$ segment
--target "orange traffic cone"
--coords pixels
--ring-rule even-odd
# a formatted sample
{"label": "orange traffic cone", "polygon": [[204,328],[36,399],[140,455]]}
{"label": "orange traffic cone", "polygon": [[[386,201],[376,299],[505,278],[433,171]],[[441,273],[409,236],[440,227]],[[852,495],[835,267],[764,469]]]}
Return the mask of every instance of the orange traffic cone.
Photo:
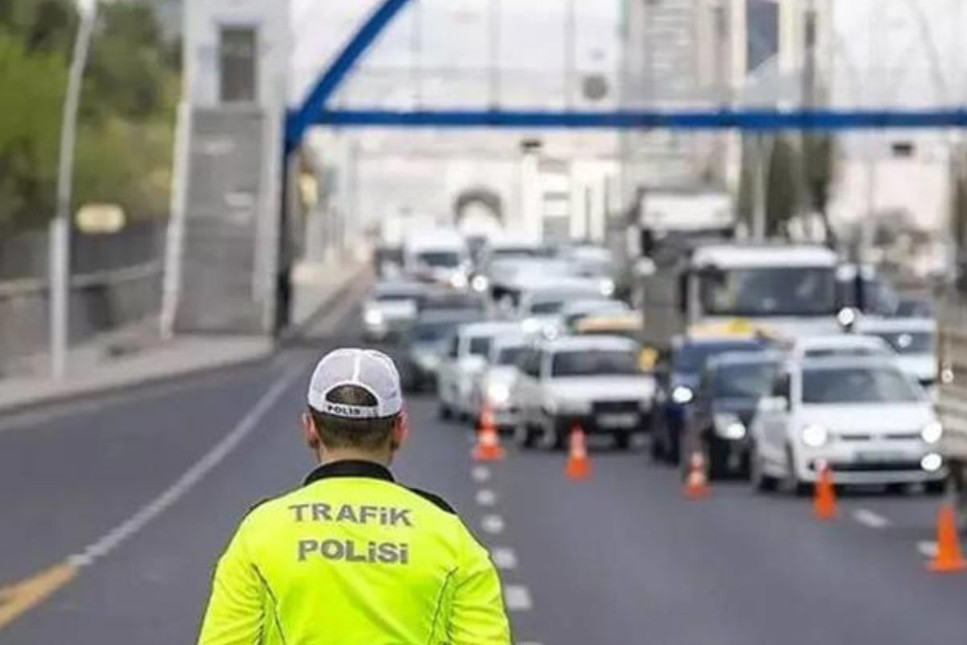
{"label": "orange traffic cone", "polygon": [[473,452],[473,460],[480,462],[497,461],[503,459],[505,452],[500,443],[493,414],[489,407],[485,406],[481,413],[481,419],[478,434],[478,440]]}
{"label": "orange traffic cone", "polygon": [[591,464],[587,452],[584,432],[579,425],[575,425],[571,431],[569,455],[565,471],[567,478],[573,481],[581,481],[591,478]]}
{"label": "orange traffic cone", "polygon": [[834,519],[837,515],[837,504],[831,470],[827,463],[823,463],[819,465],[819,472],[814,493],[814,513],[818,520],[829,520]]}
{"label": "orange traffic cone", "polygon": [[686,477],[684,489],[684,494],[688,499],[697,500],[707,497],[710,491],[709,489],[704,457],[701,451],[694,451],[689,458],[688,472]]}
{"label": "orange traffic cone", "polygon": [[934,572],[957,572],[967,570],[967,564],[962,553],[957,527],[956,513],[952,505],[948,503],[942,506],[938,514],[937,553],[929,565],[929,569]]}

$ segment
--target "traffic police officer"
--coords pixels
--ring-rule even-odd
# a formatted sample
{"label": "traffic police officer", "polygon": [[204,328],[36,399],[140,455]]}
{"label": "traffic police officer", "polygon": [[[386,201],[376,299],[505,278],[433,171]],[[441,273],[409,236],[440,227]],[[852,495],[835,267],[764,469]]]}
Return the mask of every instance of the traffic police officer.
{"label": "traffic police officer", "polygon": [[486,550],[477,542],[447,503],[435,495],[396,484],[388,466],[405,437],[399,374],[388,356],[374,351],[342,348],[321,359],[311,379],[303,425],[304,436],[321,464],[298,490],[258,505],[243,521],[216,568],[212,594],[199,639],[200,645],[235,645],[312,643],[316,645],[510,645],[510,635],[498,576]]}

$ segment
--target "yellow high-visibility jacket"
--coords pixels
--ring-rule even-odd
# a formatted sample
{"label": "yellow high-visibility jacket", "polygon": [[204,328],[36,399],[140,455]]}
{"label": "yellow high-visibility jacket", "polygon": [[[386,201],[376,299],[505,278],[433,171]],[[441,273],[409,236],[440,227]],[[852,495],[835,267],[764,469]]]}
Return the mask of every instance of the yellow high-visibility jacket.
{"label": "yellow high-visibility jacket", "polygon": [[341,461],[319,467],[308,478],[304,487],[255,507],[243,521],[216,568],[211,599],[201,629],[199,645],[510,645],[511,639],[498,576],[488,554],[445,501],[433,495],[398,485],[386,468],[371,462]]}

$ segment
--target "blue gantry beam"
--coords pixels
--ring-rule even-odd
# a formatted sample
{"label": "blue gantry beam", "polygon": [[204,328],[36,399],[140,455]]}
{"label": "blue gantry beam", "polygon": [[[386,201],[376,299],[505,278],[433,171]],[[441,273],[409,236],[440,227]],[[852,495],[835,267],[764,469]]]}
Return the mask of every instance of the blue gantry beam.
{"label": "blue gantry beam", "polygon": [[327,104],[361,58],[410,0],[383,0],[316,83],[301,106],[289,114],[286,125],[286,148],[289,152],[299,145],[309,127],[316,125],[344,128],[363,127],[503,128],[640,129],[710,130],[735,129],[749,131],[803,130],[822,131],[897,128],[959,128],[967,126],[967,109],[960,107],[929,109],[820,109],[798,110],[713,108],[706,110],[627,110],[597,111],[497,109],[432,109],[398,110],[376,108],[328,109]]}
{"label": "blue gantry beam", "polygon": [[757,131],[796,130],[845,130],[891,128],[934,128],[967,126],[967,109],[953,108],[932,110],[843,110],[823,109],[790,111],[758,109],[573,111],[537,110],[421,110],[403,111],[380,109],[341,109],[320,111],[315,117],[314,124],[338,127],[345,127],[524,128],[713,130],[730,129]]}

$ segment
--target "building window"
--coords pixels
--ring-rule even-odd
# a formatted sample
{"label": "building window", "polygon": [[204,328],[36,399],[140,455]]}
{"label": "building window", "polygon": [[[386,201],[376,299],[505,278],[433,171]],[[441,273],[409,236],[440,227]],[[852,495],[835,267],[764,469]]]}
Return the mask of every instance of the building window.
{"label": "building window", "polygon": [[257,30],[252,27],[239,27],[222,27],[220,34],[219,52],[220,66],[220,99],[222,103],[252,103],[257,101],[257,69],[258,59]]}

